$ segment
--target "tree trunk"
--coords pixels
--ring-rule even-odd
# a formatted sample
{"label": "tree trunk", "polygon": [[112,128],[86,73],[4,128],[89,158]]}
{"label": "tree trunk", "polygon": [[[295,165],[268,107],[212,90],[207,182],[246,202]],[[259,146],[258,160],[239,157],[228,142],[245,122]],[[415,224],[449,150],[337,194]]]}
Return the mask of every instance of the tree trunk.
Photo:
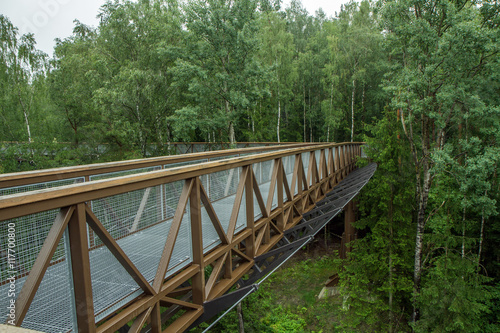
{"label": "tree trunk", "polygon": [[24,115],[24,116],[27,129],[28,137],[28,142],[31,143],[32,141],[32,139],[31,134],[29,121],[27,112],[25,110],[24,112],[23,111]]}
{"label": "tree trunk", "polygon": [[394,286],[393,277],[392,249],[393,237],[393,210],[394,192],[394,188],[391,184],[391,196],[389,204],[389,232],[390,236],[389,243],[389,263],[388,267],[389,273],[389,326],[389,332],[392,333],[393,329],[393,290]]}
{"label": "tree trunk", "polygon": [[242,312],[242,306],[240,301],[237,306],[238,319],[239,323],[239,333],[244,333],[244,324]]}
{"label": "tree trunk", "polygon": [[[461,255],[462,259],[465,258],[465,237],[466,233],[465,229],[466,213],[466,207],[463,207],[462,226],[462,244]],[[466,196],[465,195],[463,200],[465,201]]]}
{"label": "tree trunk", "polygon": [[306,102],[305,87],[305,83],[303,86],[303,98],[304,96],[303,105],[303,141],[306,142]]}
{"label": "tree trunk", "polygon": [[254,122],[255,114],[255,110],[253,111],[252,120],[252,134],[255,135],[255,126]]}
{"label": "tree trunk", "polygon": [[280,124],[281,110],[281,106],[279,98],[278,101],[278,111],[277,128],[277,142],[280,143]]}
{"label": "tree trunk", "polygon": [[[278,108],[277,129],[277,142],[280,143],[280,124],[281,112],[280,93],[280,88],[279,90],[280,82],[279,73],[277,69],[276,68],[277,86],[277,90]],[[276,58],[276,64],[278,63],[277,56]]]}
{"label": "tree trunk", "polygon": [[[479,274],[480,270],[480,264],[482,248],[484,236],[484,228],[485,222],[484,211],[484,207],[482,208],[481,221],[480,235],[479,244],[478,254],[477,265],[477,274]],[[485,191],[485,196],[487,195],[487,191]]]}
{"label": "tree trunk", "polygon": [[[235,143],[235,134],[233,121],[230,118],[229,123],[229,136],[230,144],[232,147]],[[225,100],[225,110],[229,117],[231,116],[232,111],[228,100]],[[224,82],[224,94],[227,95],[227,82]]]}
{"label": "tree trunk", "polygon": [[230,126],[229,130],[230,138],[230,143],[232,147],[235,143],[235,136],[234,125],[232,121],[230,121]]}
{"label": "tree trunk", "polygon": [[311,90],[309,87],[309,112],[310,128],[310,141],[308,142],[313,142],[313,130],[312,126],[311,111],[312,110],[311,105]]}
{"label": "tree trunk", "polygon": [[334,88],[333,81],[331,87],[330,105],[330,112],[329,117],[331,118],[328,120],[327,133],[327,142],[330,142],[329,138],[330,136],[330,120],[332,117],[333,119],[333,96]]}
{"label": "tree trunk", "polygon": [[[422,263],[421,263],[423,247],[423,241],[426,218],[425,220],[426,209],[429,193],[431,176],[430,178],[429,161],[424,159],[423,164],[423,185],[419,197],[417,221],[417,227],[415,249],[414,272],[414,307],[412,315],[412,320],[415,325],[419,315],[419,310],[416,305],[416,298],[418,297],[420,290]],[[418,174],[419,171],[417,167],[417,181],[420,181],[420,177]]]}
{"label": "tree trunk", "polygon": [[20,91],[18,92],[19,100],[19,101],[23,110],[23,114],[25,119],[26,129],[27,127],[28,141],[30,143],[32,143],[32,138],[30,129],[29,118],[29,111],[25,106],[22,100]]}
{"label": "tree trunk", "polygon": [[351,107],[351,142],[353,142],[354,128],[354,105],[355,97],[356,81],[354,78],[353,80],[352,94]]}

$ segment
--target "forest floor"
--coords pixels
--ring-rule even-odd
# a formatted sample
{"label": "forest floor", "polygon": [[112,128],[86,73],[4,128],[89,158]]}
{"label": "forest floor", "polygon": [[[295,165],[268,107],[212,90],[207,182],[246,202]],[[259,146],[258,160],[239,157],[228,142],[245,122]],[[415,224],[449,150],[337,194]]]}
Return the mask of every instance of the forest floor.
{"label": "forest floor", "polygon": [[[320,232],[313,242],[309,244],[297,253],[260,285],[259,290],[248,297],[242,302],[242,310],[244,321],[245,333],[259,332],[334,332],[336,324],[336,314],[341,304],[340,296],[334,296],[318,299],[319,294],[331,275],[337,272],[340,262],[338,258],[338,251],[340,247],[340,240],[331,235],[325,245],[324,233]],[[232,310],[212,328],[210,332],[238,332],[238,319],[236,310]],[[206,323],[190,332],[201,332],[203,327],[208,327]]]}

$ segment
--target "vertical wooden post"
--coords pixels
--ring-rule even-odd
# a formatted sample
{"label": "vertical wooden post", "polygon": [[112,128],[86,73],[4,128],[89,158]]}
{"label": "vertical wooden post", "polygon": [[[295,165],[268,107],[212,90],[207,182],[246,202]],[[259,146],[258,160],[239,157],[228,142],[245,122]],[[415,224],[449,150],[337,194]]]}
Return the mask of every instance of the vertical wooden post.
{"label": "vertical wooden post", "polygon": [[335,149],[334,166],[334,171],[336,175],[335,176],[335,183],[338,183],[340,178],[338,173],[340,168],[340,162],[339,147],[336,147]]}
{"label": "vertical wooden post", "polygon": [[191,229],[192,242],[193,264],[199,265],[200,270],[192,279],[193,299],[193,303],[202,305],[205,299],[205,276],[204,272],[203,249],[202,227],[201,214],[200,180],[197,176],[194,181],[194,185],[190,195],[190,207]]}
{"label": "vertical wooden post", "polygon": [[90,267],[89,253],[85,207],[84,202],[77,205],[76,210],[68,224],[68,230],[70,241],[71,262],[72,270],[77,323],[79,332],[95,332],[95,323]]}
{"label": "vertical wooden post", "polygon": [[232,255],[232,249],[230,249],[227,254],[225,261],[224,269],[225,268],[224,274],[224,278],[227,279],[231,279],[232,277],[233,268]]}
{"label": "vertical wooden post", "polygon": [[341,163],[341,167],[343,171],[342,172],[342,180],[347,174],[347,170],[346,170],[347,165],[346,156],[346,146],[342,146],[344,147],[341,147],[341,155],[340,153],[341,159],[340,158]]}
{"label": "vertical wooden post", "polygon": [[246,240],[246,255],[250,257],[250,258],[254,258],[256,254],[255,251],[255,245],[254,212],[254,204],[253,200],[254,196],[253,181],[254,173],[251,165],[246,167],[248,168],[247,176],[245,180],[245,194],[246,216],[246,223],[247,227],[252,231],[250,236]]}
{"label": "vertical wooden post", "polygon": [[153,307],[151,314],[151,331],[154,333],[160,333],[162,332],[161,313],[160,308],[160,304],[158,301]]}
{"label": "vertical wooden post", "polygon": [[[95,238],[93,230],[91,228],[87,228],[88,232],[89,248],[93,248],[95,245]],[[84,182],[86,183],[90,181],[90,177],[91,176],[87,175],[85,176],[84,177]],[[91,206],[91,203],[88,204]]]}
{"label": "vertical wooden post", "polygon": [[277,188],[277,199],[278,209],[279,209],[281,213],[277,216],[277,226],[279,231],[283,232],[285,227],[284,215],[283,206],[284,208],[283,200],[284,202],[283,183],[283,166],[282,159],[280,158],[275,161],[276,162],[278,166],[277,181],[276,180]]}
{"label": "vertical wooden post", "polygon": [[302,163],[301,154],[296,154],[296,163],[297,167],[295,168],[294,166],[294,171],[296,172],[295,177],[296,175],[296,180],[295,184],[297,187],[297,195],[298,195],[300,199],[299,203],[301,204],[297,207],[300,214],[302,214],[303,198],[303,181],[302,177],[303,171],[303,167]]}

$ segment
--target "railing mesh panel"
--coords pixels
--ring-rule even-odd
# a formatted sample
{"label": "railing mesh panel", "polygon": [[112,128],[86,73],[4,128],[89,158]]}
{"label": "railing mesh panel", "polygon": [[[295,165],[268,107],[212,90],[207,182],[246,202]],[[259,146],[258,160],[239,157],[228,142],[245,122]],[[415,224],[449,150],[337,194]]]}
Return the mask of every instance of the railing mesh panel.
{"label": "railing mesh panel", "polygon": [[[227,232],[229,226],[230,218],[233,208],[236,196],[237,189],[240,181],[241,172],[241,168],[235,168],[226,170],[210,174],[209,182],[210,186],[209,191],[209,196],[211,203],[223,229]],[[203,211],[202,218],[204,227],[203,232],[204,250],[208,250],[221,242],[217,239],[219,238],[213,227],[209,218],[204,209]],[[246,225],[246,215],[244,205],[241,205],[237,220],[236,233],[242,226]],[[242,200],[244,203],[244,194]]]}
{"label": "railing mesh panel", "polygon": [[[65,247],[66,233],[60,241],[56,251],[37,290],[34,298],[23,322],[22,327],[45,332],[65,332],[73,329],[73,295],[71,287],[70,272],[70,268],[68,264]],[[9,300],[8,296],[9,288],[9,284],[4,284],[0,286],[0,301],[3,305],[8,304]],[[26,280],[27,276],[18,277],[15,283],[16,300]],[[0,314],[2,318],[6,318],[7,312],[6,306],[2,306],[0,310]],[[2,277],[2,282],[6,281]],[[33,252],[37,255],[39,252]],[[2,270],[3,273],[8,271]]]}
{"label": "railing mesh panel", "polygon": [[213,173],[209,175],[209,185],[208,194],[211,201],[213,202],[221,199],[236,193],[239,181],[241,171],[240,167]]}
{"label": "railing mesh panel", "polygon": [[[93,212],[106,229],[114,239],[119,239],[139,230],[149,227],[163,220],[162,197],[161,185],[149,188],[143,189],[125,193],[92,201],[91,206]],[[91,237],[90,242],[91,248],[102,244],[96,239],[93,241]]]}
{"label": "railing mesh panel", "polygon": [[[295,155],[289,155],[291,156],[286,156],[282,158],[283,165],[285,176],[286,177],[289,188],[291,189],[292,186],[293,172],[295,164]],[[297,186],[295,186],[295,193],[292,193],[294,196],[297,192]],[[286,200],[286,195],[284,192],[284,200]]]}
{"label": "railing mesh panel", "polygon": [[[265,205],[267,205],[268,196],[269,194],[272,175],[273,170],[274,160],[268,160],[270,161],[261,162],[253,164],[253,168],[256,180],[258,185]],[[254,206],[254,213],[256,217],[260,217],[260,209],[255,199]],[[278,201],[273,199],[272,210],[276,207]],[[276,199],[277,199],[277,190],[274,195]]]}
{"label": "railing mesh panel", "polygon": [[12,195],[13,194],[22,193],[31,191],[40,190],[56,187],[85,182],[83,177],[78,177],[74,178],[62,180],[47,182],[33,184],[20,186],[4,188],[0,189],[0,196]]}
{"label": "railing mesh panel", "polygon": [[[31,269],[53,224],[58,212],[57,210],[53,210],[4,221],[0,225],[1,240],[0,247],[1,261],[0,265],[1,269],[1,281],[3,282],[7,277],[9,268],[8,265],[8,248],[9,244],[8,240],[9,226],[14,225],[15,231],[15,247],[13,248],[15,252],[15,263],[17,275],[27,275]],[[62,259],[65,255],[64,248],[62,245],[57,247],[54,257]]]}
{"label": "railing mesh panel", "polygon": [[306,152],[301,154],[302,162],[304,170],[304,174],[306,178],[307,179],[309,171],[310,156],[310,152]]}

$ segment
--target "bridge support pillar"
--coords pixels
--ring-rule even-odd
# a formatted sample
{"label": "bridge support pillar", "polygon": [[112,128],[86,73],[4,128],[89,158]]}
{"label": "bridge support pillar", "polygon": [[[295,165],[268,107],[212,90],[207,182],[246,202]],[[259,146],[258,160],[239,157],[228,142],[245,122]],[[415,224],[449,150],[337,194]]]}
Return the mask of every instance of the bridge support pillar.
{"label": "bridge support pillar", "polygon": [[[339,253],[341,259],[347,259],[347,253],[351,251],[352,247],[348,245],[351,241],[356,239],[357,235],[356,230],[353,224],[356,220],[356,203],[354,197],[344,208],[344,231],[342,235],[341,247]],[[329,280],[325,283],[325,287],[336,287],[339,282],[339,277],[338,273],[333,274],[335,275],[330,276]],[[339,268],[343,270],[343,267]]]}
{"label": "bridge support pillar", "polygon": [[353,198],[344,208],[345,213],[344,222],[344,232],[342,237],[341,252],[341,259],[347,259],[347,252],[351,251],[352,247],[348,245],[352,240],[356,239],[357,233],[356,235],[356,230],[353,224],[356,220],[356,203]]}

